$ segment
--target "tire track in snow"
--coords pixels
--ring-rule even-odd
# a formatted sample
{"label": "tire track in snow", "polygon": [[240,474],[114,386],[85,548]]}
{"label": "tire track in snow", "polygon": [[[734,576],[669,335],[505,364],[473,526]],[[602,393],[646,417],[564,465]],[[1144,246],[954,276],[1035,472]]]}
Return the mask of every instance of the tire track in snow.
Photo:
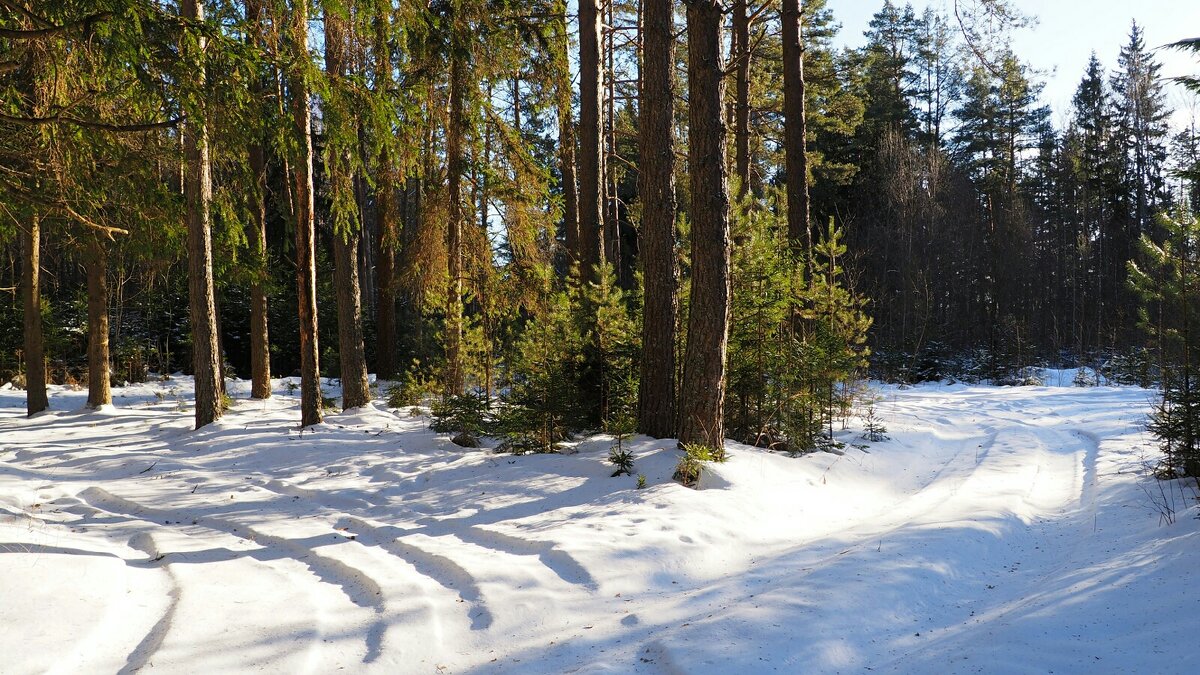
{"label": "tire track in snow", "polygon": [[[251,527],[208,516],[191,517],[178,511],[149,507],[113,494],[100,487],[88,487],[77,496],[92,507],[115,515],[138,519],[159,525],[162,521],[173,520],[178,522],[191,521],[196,526],[253,541],[265,549],[301,563],[321,582],[337,586],[353,604],[373,611],[376,617],[367,630],[365,641],[367,651],[363,661],[369,664],[381,655],[383,637],[387,626],[383,618],[384,606],[382,588],[375,580],[365,573],[337,559],[322,555],[310,548],[285,538],[260,532]],[[252,550],[245,555],[256,557]]]}
{"label": "tire track in snow", "polygon": [[164,571],[170,583],[169,602],[161,617],[128,656],[124,667],[119,671],[118,675],[130,675],[145,667],[161,646],[173,623],[181,595],[181,587],[176,576],[150,533],[141,533],[132,537],[128,543],[130,547],[146,554],[147,560],[143,562],[148,567],[157,566]]}
{"label": "tire track in snow", "polygon": [[[421,515],[413,519],[420,529],[408,530],[387,526],[373,525],[362,519],[345,513],[334,527],[354,532],[363,545],[375,545],[408,562],[420,573],[459,595],[480,609],[472,617],[472,629],[486,628],[492,621],[492,616],[485,606],[476,580],[467,570],[447,556],[431,553],[403,540],[413,534],[423,534],[430,537],[449,536],[461,542],[516,556],[536,556],[546,568],[568,584],[595,591],[599,586],[587,569],[572,556],[552,542],[533,541],[473,525],[454,525],[455,520],[440,520]],[[273,493],[305,499],[318,506],[334,511],[356,511],[373,507],[370,502],[356,498],[331,495],[272,479],[256,484]]]}
{"label": "tire track in snow", "polygon": [[335,527],[355,534],[355,541],[365,546],[375,546],[412,565],[417,572],[449,590],[456,592],[463,601],[471,604],[468,612],[472,630],[484,630],[493,623],[493,617],[484,600],[478,583],[474,576],[451,558],[426,551],[402,540],[407,532],[393,527],[373,525],[359,518],[347,515],[339,519]]}

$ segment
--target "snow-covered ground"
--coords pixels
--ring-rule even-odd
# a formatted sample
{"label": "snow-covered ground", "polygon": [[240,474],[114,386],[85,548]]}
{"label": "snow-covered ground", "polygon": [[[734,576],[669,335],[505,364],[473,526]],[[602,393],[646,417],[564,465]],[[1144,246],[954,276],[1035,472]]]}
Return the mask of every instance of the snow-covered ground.
{"label": "snow-covered ground", "polygon": [[605,462],[611,439],[590,438],[572,455],[509,456],[461,449],[427,429],[428,418],[377,407],[329,416],[325,424],[299,432],[297,401],[282,381],[269,402],[245,401],[247,383],[230,385],[239,401],[220,423],[193,432],[188,379],[115,389],[116,408],[80,412],[85,393],[53,387],[50,412],[25,420],[23,391],[0,390],[0,672],[146,672],[629,673],[888,672],[1189,673],[1200,656],[1195,593],[1200,576],[1200,528],[1192,488],[1149,478],[1155,452],[1142,426],[1153,392],[1130,388],[1005,388],[929,385],[902,390],[883,386],[876,408],[892,440],[794,459],[734,444],[728,463],[708,467],[700,491],[681,487],[670,478],[678,453],[667,443],[638,437],[632,444],[646,489]]}

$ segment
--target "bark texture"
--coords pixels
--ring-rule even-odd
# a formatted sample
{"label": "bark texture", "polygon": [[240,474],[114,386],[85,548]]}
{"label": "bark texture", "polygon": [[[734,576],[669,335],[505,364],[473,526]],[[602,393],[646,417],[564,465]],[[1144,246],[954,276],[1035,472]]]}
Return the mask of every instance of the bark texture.
{"label": "bark texture", "polygon": [[293,63],[288,74],[288,88],[291,94],[290,105],[296,144],[296,155],[291,162],[293,188],[295,243],[301,371],[301,426],[308,426],[322,422],[322,395],[319,378],[319,350],[317,328],[314,210],[313,157],[311,130],[310,94],[304,67],[308,60],[307,41],[307,8],[305,2],[296,2],[293,7],[289,30],[289,41]]}
{"label": "bark texture", "polygon": [[642,205],[641,239],[640,250],[644,268],[644,305],[642,329],[643,355],[639,385],[638,426],[640,432],[659,438],[672,436],[676,430],[675,343],[678,275],[675,252],[675,211],[673,115],[674,85],[674,65],[673,4],[671,0],[644,0],[643,55],[641,79],[639,133],[640,159],[638,192]]}
{"label": "bark texture", "polygon": [[24,307],[23,346],[26,363],[26,380],[27,414],[31,416],[48,408],[47,386],[40,290],[40,219],[35,215],[30,220],[27,228],[22,229],[23,264],[21,282],[21,289]]}
{"label": "bark texture", "polygon": [[[400,177],[387,144],[379,151],[376,196],[377,240],[376,245],[376,326],[377,332],[376,363],[377,376],[382,379],[392,379],[397,375],[396,358],[397,335],[396,330],[396,252],[399,241],[398,233],[400,213],[398,199]],[[374,49],[377,88],[381,93],[390,90],[393,84],[391,55],[387,37],[388,20],[386,16],[376,17],[376,29]]]}
{"label": "bark texture", "polygon": [[733,56],[735,64],[734,129],[735,165],[735,175],[738,180],[738,197],[744,197],[750,189],[750,132],[749,128],[750,106],[749,99],[750,77],[750,22],[748,0],[734,0],[732,16],[733,32]]}
{"label": "bark texture", "polygon": [[797,250],[803,246],[810,250],[812,246],[812,235],[809,210],[808,171],[806,149],[806,131],[805,86],[803,60],[801,0],[782,0],[782,21],[785,125],[784,134],[788,235],[793,249]]}
{"label": "bark texture", "polygon": [[88,335],[88,392],[87,407],[94,408],[112,403],[110,377],[108,296],[107,275],[107,254],[102,244],[93,238],[89,238],[85,255],[85,262],[87,281]]}
{"label": "bark texture", "polygon": [[723,411],[731,281],[730,260],[729,201],[725,153],[727,133],[723,112],[724,94],[724,65],[721,53],[722,8],[718,0],[691,0],[687,4],[689,119],[689,162],[691,201],[691,258],[692,276],[687,341],[680,404],[680,429],[678,437],[681,443],[697,443],[716,448],[722,447],[724,436]]}
{"label": "bark texture", "polygon": [[448,192],[448,217],[446,237],[447,255],[448,291],[446,297],[444,394],[459,395],[464,389],[463,338],[463,253],[462,249],[463,207],[462,181],[466,166],[463,144],[466,122],[464,115],[464,98],[468,84],[463,55],[453,55],[451,64],[450,115],[447,132]]}
{"label": "bark texture", "polygon": [[580,249],[579,257],[583,279],[595,278],[596,270],[604,261],[604,166],[602,118],[601,38],[602,30],[599,0],[579,0],[579,43],[580,103],[577,164],[579,187],[579,214]]}
{"label": "bark texture", "polygon": [[[268,306],[266,287],[263,281],[267,274],[268,263],[266,221],[266,201],[267,183],[266,150],[261,131],[248,149],[248,159],[254,182],[254,189],[251,199],[251,251],[257,270],[250,289],[250,329],[251,399],[265,399],[271,396]],[[256,45],[263,46],[263,12],[260,0],[247,0],[245,4],[247,17],[252,33],[251,40]],[[260,79],[254,79],[250,85],[252,100],[261,101],[265,95],[265,83]]]}
{"label": "bark texture", "polygon": [[[334,265],[333,273],[338,316],[339,361],[343,409],[360,408],[369,402],[370,396],[363,337],[361,300],[362,296],[359,269],[360,221],[357,214],[334,213],[333,243]],[[324,19],[324,42],[326,71],[336,88],[346,75],[346,50],[350,35],[345,17],[332,8],[326,8]],[[338,147],[327,153],[326,174],[331,184],[339,184],[345,189],[352,189],[353,177],[350,173],[351,149]],[[338,110],[336,105],[329,106],[326,121],[330,124],[349,125],[348,111]],[[335,208],[356,209],[355,202],[351,201]],[[349,129],[342,129],[341,133],[349,133]]]}
{"label": "bark texture", "polygon": [[[209,207],[211,200],[211,177],[205,113],[200,103],[199,112],[190,117],[184,129],[185,177],[185,199],[187,207],[188,243],[189,302],[193,351],[193,363],[195,390],[195,427],[200,428],[218,419],[223,411],[221,370],[212,266],[211,227]],[[183,17],[199,22],[204,20],[204,10],[200,0],[183,0],[181,7]],[[204,78],[203,57],[205,38],[198,35],[197,52],[189,56],[197,67],[194,76],[202,86]]]}

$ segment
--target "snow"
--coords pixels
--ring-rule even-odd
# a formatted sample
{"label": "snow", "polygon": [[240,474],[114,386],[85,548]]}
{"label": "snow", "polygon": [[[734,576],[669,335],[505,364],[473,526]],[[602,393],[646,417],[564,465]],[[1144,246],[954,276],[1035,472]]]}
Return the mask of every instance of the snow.
{"label": "snow", "polygon": [[[189,378],[115,388],[115,407],[81,411],[86,393],[53,386],[50,412],[26,420],[23,391],[0,390],[0,646],[5,672],[322,672],[485,673],[973,672],[1186,673],[1199,655],[1192,590],[1199,579],[1200,523],[1192,485],[1156,482],[1149,474],[1156,455],[1143,423],[1154,393],[1136,388],[1072,388],[1065,372],[1041,387],[881,386],[875,408],[891,440],[796,458],[733,444],[728,463],[708,466],[698,491],[670,481],[678,453],[670,443],[637,436],[635,476],[611,477],[607,436],[580,441],[574,454],[512,456],[459,448],[428,428],[428,418],[390,410],[380,401],[300,431],[297,398],[281,380],[271,401],[247,401],[248,382],[231,382],[237,405],[215,425],[193,432]],[[841,439],[862,444],[854,423]]]}

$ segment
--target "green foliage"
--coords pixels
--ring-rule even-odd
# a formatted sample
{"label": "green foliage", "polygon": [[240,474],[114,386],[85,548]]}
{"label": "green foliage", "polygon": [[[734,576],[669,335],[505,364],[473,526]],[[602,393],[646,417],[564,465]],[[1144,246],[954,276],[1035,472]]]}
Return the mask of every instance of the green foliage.
{"label": "green foliage", "polygon": [[1166,235],[1160,245],[1144,234],[1141,240],[1141,262],[1129,264],[1130,282],[1143,301],[1139,310],[1142,326],[1156,343],[1162,372],[1162,398],[1151,417],[1149,429],[1158,439],[1164,458],[1160,473],[1169,477],[1181,475],[1200,476],[1200,370],[1196,355],[1200,355],[1200,332],[1194,325],[1200,317],[1200,220],[1181,209],[1172,214],[1159,217],[1159,225]]}
{"label": "green foliage", "polygon": [[646,488],[647,484],[647,477],[643,474],[639,474],[637,477],[637,482],[636,487],[640,490]]}
{"label": "green foliage", "polygon": [[445,396],[431,408],[433,418],[429,428],[435,431],[454,434],[452,441],[457,445],[464,447],[478,447],[480,438],[489,434],[492,426],[492,417],[489,410],[489,400],[484,392],[470,392],[465,394]]}
{"label": "green foliage", "polygon": [[608,460],[617,468],[611,476],[616,477],[622,475],[632,475],[634,467],[634,456],[631,450],[620,445],[614,445],[610,450]]}
{"label": "green foliage", "polygon": [[635,417],[629,416],[610,426],[610,432],[615,434],[614,442],[610,449],[608,461],[617,467],[612,476],[631,475],[634,467],[634,458],[632,450],[625,446],[633,434],[635,427]]}
{"label": "green foliage", "polygon": [[870,322],[863,310],[863,300],[847,287],[840,261],[846,250],[839,231],[831,225],[811,255],[797,259],[791,254],[784,230],[782,199],[771,202],[748,201],[739,205],[734,219],[733,294],[728,373],[727,424],[733,436],[744,442],[773,449],[797,452],[815,448],[823,429],[851,403],[847,395],[854,390],[845,386],[865,364],[865,338]]}
{"label": "green foliage", "polygon": [[686,444],[681,449],[683,453],[678,462],[672,478],[687,487],[697,487],[705,462],[724,462],[727,458],[726,450],[722,448],[713,448],[700,444]]}
{"label": "green foliage", "polygon": [[552,452],[575,432],[584,428],[587,422],[579,386],[584,338],[572,309],[575,291],[567,290],[551,295],[541,315],[530,320],[514,344],[509,360],[509,384],[497,413],[497,432],[504,440],[500,448],[518,453],[531,452]]}
{"label": "green foliage", "polygon": [[585,284],[579,299],[576,320],[584,337],[583,380],[586,391],[588,384],[599,385],[595,393],[599,408],[589,413],[601,428],[610,430],[634,418],[636,413],[639,371],[637,360],[640,353],[640,330],[625,294],[617,285],[615,274],[611,266],[606,266],[599,276],[599,282]]}
{"label": "green foliage", "polygon": [[541,314],[529,320],[517,338],[507,360],[509,384],[497,412],[497,431],[504,440],[502,448],[524,452],[551,452],[578,431],[599,428],[615,432],[628,426],[635,413],[637,392],[639,333],[624,293],[616,286],[614,274],[608,269],[597,283],[581,284],[573,275],[562,290],[549,295]]}
{"label": "green foliage", "polygon": [[875,401],[868,401],[866,409],[862,416],[864,427],[862,437],[866,440],[873,443],[888,440],[887,429],[880,418],[877,415],[875,409]]}
{"label": "green foliage", "polygon": [[389,385],[385,391],[387,405],[391,408],[401,408],[422,405],[433,396],[438,387],[437,378],[422,371],[419,362],[415,362],[403,374],[400,382]]}

